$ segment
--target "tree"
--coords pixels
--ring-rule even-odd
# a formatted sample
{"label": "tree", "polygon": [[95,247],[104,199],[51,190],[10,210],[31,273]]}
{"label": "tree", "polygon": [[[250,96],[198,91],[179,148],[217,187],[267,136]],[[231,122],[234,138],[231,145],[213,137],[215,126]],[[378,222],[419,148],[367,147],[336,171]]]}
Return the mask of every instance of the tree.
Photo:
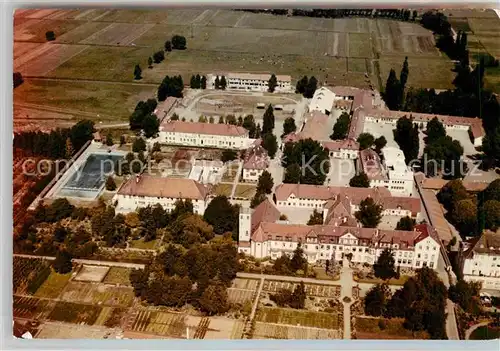
{"label": "tree", "polygon": [[107,146],[113,146],[114,144],[113,139],[111,133],[108,133],[106,136],[106,140],[105,142]]}
{"label": "tree", "polygon": [[369,148],[373,145],[374,141],[374,137],[369,133],[362,133],[358,136],[357,141],[360,145],[360,150],[363,150]]}
{"label": "tree", "polygon": [[450,217],[452,223],[463,236],[470,236],[475,234],[477,230],[477,223],[478,219],[477,206],[476,201],[469,199],[466,199],[455,202],[452,209]]}
{"label": "tree", "polygon": [[383,207],[375,202],[373,198],[369,197],[361,201],[359,209],[355,214],[356,219],[364,226],[362,227],[371,228],[376,228],[380,222],[382,217],[381,213],[383,212]]}
{"label": "tree", "polygon": [[223,286],[218,284],[219,285],[211,285],[206,288],[198,302],[202,311],[206,312],[209,315],[221,314],[226,312],[229,308],[228,299],[227,289]]}
{"label": "tree", "polygon": [[384,97],[385,102],[388,108],[392,110],[399,110],[401,90],[400,83],[397,78],[394,69],[391,69],[390,73],[387,80],[385,88]]}
{"label": "tree", "polygon": [[148,57],[148,67],[149,69],[153,68],[153,61],[152,57]]}
{"label": "tree", "polygon": [[419,150],[419,134],[418,127],[413,125],[413,121],[405,116],[397,120],[396,128],[394,131],[394,139],[404,154],[406,164],[409,164],[412,160],[416,160],[418,156]]}
{"label": "tree", "polygon": [[460,305],[464,311],[473,314],[477,314],[481,313],[481,304],[480,297],[481,283],[476,281],[467,282],[460,278],[455,285],[450,285],[448,292],[450,300]]}
{"label": "tree", "polygon": [[274,184],[272,176],[267,170],[264,170],[260,176],[259,177],[257,187],[257,192],[268,194],[272,194],[272,189]]}
{"label": "tree", "polygon": [[212,225],[215,233],[219,235],[230,231],[233,235],[237,234],[239,218],[239,205],[232,206],[226,196],[216,196],[208,205],[204,213],[203,219],[209,224]]}
{"label": "tree", "polygon": [[332,134],[329,139],[336,140],[341,140],[346,138],[349,129],[350,121],[350,117],[348,113],[343,111],[341,115],[338,119],[334,125]]}
{"label": "tree", "polygon": [[296,131],[296,127],[294,118],[293,117],[289,117],[285,119],[283,125],[283,134],[280,136],[283,137],[287,135]]}
{"label": "tree", "polygon": [[255,138],[256,130],[257,126],[256,128],[255,120],[253,116],[254,115],[246,115],[242,123],[242,127],[248,130],[249,132],[249,137],[251,138]]}
{"label": "tree", "polygon": [[302,94],[304,94],[308,81],[308,77],[306,76],[305,76],[299,80],[296,85],[296,89],[295,93]]}
{"label": "tree", "polygon": [[183,98],[183,94],[184,84],[181,75],[171,77],[166,76],[163,80],[158,89],[157,96],[159,101],[164,101],[167,97],[171,96],[179,98]]}
{"label": "tree", "polygon": [[386,248],[381,253],[374,265],[373,268],[375,276],[384,280],[390,279],[397,276],[395,269],[395,261],[393,252],[390,249]]}
{"label": "tree", "polygon": [[298,184],[300,182],[302,173],[302,169],[299,165],[294,163],[286,167],[285,172],[284,178],[283,182],[286,183]]}
{"label": "tree", "polygon": [[418,14],[416,10],[413,10],[412,17],[412,21],[415,21],[417,17]]}
{"label": "tree", "polygon": [[227,115],[226,118],[226,123],[232,125],[237,125],[237,120],[235,116],[233,115]]}
{"label": "tree", "polygon": [[111,191],[117,190],[116,189],[116,184],[112,176],[109,176],[106,180],[105,186],[106,190]]}
{"label": "tree", "polygon": [[364,300],[364,306],[365,314],[372,316],[377,316],[375,317],[381,316],[385,313],[388,297],[389,293],[390,295],[389,289],[386,284],[377,284],[371,288],[367,293]]}
{"label": "tree", "polygon": [[15,88],[22,84],[24,81],[20,72],[14,72],[13,75],[13,87]]}
{"label": "tree", "polygon": [[301,281],[295,288],[291,296],[291,301],[290,299],[289,305],[291,308],[300,309],[304,309],[305,307],[306,294],[305,287],[304,283]]}
{"label": "tree", "polygon": [[222,76],[220,80],[220,88],[221,90],[225,90],[227,85],[227,82],[225,76]]}
{"label": "tree", "polygon": [[[271,301],[275,302],[279,307],[288,307],[293,298],[292,295],[292,291],[288,289],[279,289],[276,294],[270,294],[270,297]],[[287,256],[283,256],[281,257],[285,257]]]}
{"label": "tree", "polygon": [[224,124],[225,123],[224,118],[223,116],[219,116],[218,124]]}
{"label": "tree", "polygon": [[153,54],[153,62],[157,64],[162,62],[165,58],[164,51],[162,50],[160,51],[158,51]]}
{"label": "tree", "polygon": [[408,57],[405,57],[405,61],[404,61],[402,69],[400,75],[400,87],[401,91],[400,94],[400,98],[401,100],[399,102],[401,107],[403,103],[404,92],[405,88],[408,78],[409,71],[408,64]]}
{"label": "tree", "polygon": [[380,154],[381,150],[386,146],[387,142],[386,138],[383,135],[375,139],[373,143],[375,147],[375,151]]}
{"label": "tree", "polygon": [[48,41],[54,41],[56,39],[55,34],[53,31],[47,31],[45,34],[47,42]]}
{"label": "tree", "polygon": [[192,75],[190,81],[190,88],[192,89],[196,89],[197,87],[196,83],[196,79],[194,75]]}
{"label": "tree", "polygon": [[166,52],[171,52],[172,50],[172,42],[169,40],[167,40],[164,45],[164,48]]}
{"label": "tree", "polygon": [[250,203],[250,207],[253,208],[255,208],[260,204],[267,199],[267,197],[264,193],[257,191],[252,199]]}
{"label": "tree", "polygon": [[438,193],[437,196],[438,201],[442,204],[447,211],[451,211],[455,203],[461,200],[467,199],[469,196],[466,189],[463,185],[462,180],[458,179],[449,181]]}
{"label": "tree", "polygon": [[500,201],[500,179],[495,179],[494,181],[489,184],[483,192],[484,201],[493,200]]}
{"label": "tree", "polygon": [[72,155],[73,157],[74,151],[73,146],[71,141],[70,138],[68,138],[66,139],[65,154],[65,158],[67,159],[71,159]]}
{"label": "tree", "polygon": [[144,139],[139,137],[135,139],[132,146],[132,150],[133,152],[146,151],[146,144]]}
{"label": "tree", "polygon": [[404,216],[406,217],[402,217],[398,222],[396,228],[396,230],[413,231],[414,227],[416,223],[416,220],[408,216]]}
{"label": "tree", "polygon": [[290,269],[294,272],[298,272],[296,271],[301,270],[305,273],[307,269],[307,260],[304,256],[304,251],[300,242],[297,245],[296,249],[294,250],[293,255],[290,261]]}
{"label": "tree", "polygon": [[349,186],[354,187],[358,187],[369,188],[370,186],[370,181],[368,177],[365,172],[361,172],[353,176],[349,182]]}
{"label": "tree", "polygon": [[145,297],[147,291],[150,272],[147,265],[145,269],[134,269],[130,271],[129,278],[131,284],[134,290],[135,297]]}
{"label": "tree", "polygon": [[215,89],[220,89],[220,80],[218,74],[215,79],[214,84]]}
{"label": "tree", "polygon": [[144,117],[143,124],[144,136],[147,138],[153,137],[157,135],[159,131],[160,122],[156,115],[154,113],[150,113]]}
{"label": "tree", "polygon": [[183,36],[178,35],[174,35],[171,40],[172,48],[176,50],[185,50],[186,48],[186,38]]}
{"label": "tree", "polygon": [[142,70],[138,64],[137,64],[134,69],[134,78],[135,80],[139,80],[142,79],[141,73],[142,75]]}
{"label": "tree", "polygon": [[319,225],[323,224],[323,214],[315,209],[314,209],[312,214],[311,214],[309,219],[307,223],[307,225]]}
{"label": "tree", "polygon": [[52,266],[55,272],[59,273],[60,274],[66,274],[72,271],[72,261],[71,263],[72,258],[70,254],[67,250],[64,249],[57,252],[55,260],[53,262]]}
{"label": "tree", "polygon": [[56,228],[54,229],[54,233],[53,235],[54,241],[59,242],[59,243],[64,242],[65,239],[68,235],[69,234],[67,229],[58,224]]}
{"label": "tree", "polygon": [[275,74],[272,74],[268,82],[268,92],[273,93],[278,84],[277,82],[277,78],[276,78]]}
{"label": "tree", "polygon": [[272,133],[267,133],[262,136],[262,146],[267,152],[270,158],[273,159],[278,149],[278,146],[276,136]]}
{"label": "tree", "polygon": [[427,137],[426,142],[429,144],[435,142],[441,138],[446,136],[446,131],[443,125],[436,116],[430,121],[428,122],[426,131]]}
{"label": "tree", "polygon": [[306,86],[304,91],[303,96],[307,98],[312,98],[317,88],[318,81],[317,80],[313,75],[309,80]]}
{"label": "tree", "polygon": [[121,135],[120,138],[120,140],[119,145],[122,146],[125,144],[126,144],[126,139],[125,135]]}
{"label": "tree", "polygon": [[275,116],[274,118],[273,108],[271,104],[270,103],[267,107],[265,112],[263,116],[263,120],[262,133],[264,134],[272,132],[275,126]]}
{"label": "tree", "polygon": [[237,158],[237,154],[235,150],[231,150],[225,149],[227,150],[223,150],[221,156],[221,161],[225,163],[231,161],[235,160]]}
{"label": "tree", "polygon": [[200,85],[201,89],[206,89],[206,76],[202,76],[200,81]]}
{"label": "tree", "polygon": [[500,201],[494,200],[489,200],[484,203],[483,207],[485,222],[485,228],[495,231],[500,227]]}
{"label": "tree", "polygon": [[[310,138],[306,139],[302,139],[295,143],[291,142],[286,143],[284,147],[282,160],[282,166],[286,168],[293,163],[298,165],[292,169],[294,171],[292,179],[296,176],[298,169],[300,172],[300,184],[312,184],[321,185],[323,184],[330,169],[329,156],[328,150],[323,147],[319,142]],[[286,174],[285,175],[285,179],[290,179]]]}

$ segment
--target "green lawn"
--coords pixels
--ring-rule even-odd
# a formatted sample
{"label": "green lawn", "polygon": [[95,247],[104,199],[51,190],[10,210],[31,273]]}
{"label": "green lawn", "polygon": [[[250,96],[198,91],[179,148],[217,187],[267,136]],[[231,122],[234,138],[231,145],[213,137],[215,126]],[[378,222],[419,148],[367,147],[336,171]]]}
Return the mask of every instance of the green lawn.
{"label": "green lawn", "polygon": [[146,242],[145,242],[143,238],[137,240],[133,240],[130,242],[130,246],[131,248],[142,249],[147,249],[154,250],[157,242],[157,240],[153,240]]}
{"label": "green lawn", "polygon": [[429,337],[427,333],[422,331],[414,333],[412,331],[406,330],[403,326],[404,319],[398,318],[386,319],[388,318],[381,318],[385,322],[381,323],[379,318],[356,317],[356,338],[361,339],[428,339]]}
{"label": "green lawn", "polygon": [[[381,279],[375,278],[362,278],[360,279],[356,277],[353,279],[357,282],[361,283],[380,284],[385,282]],[[409,278],[409,276],[403,275],[398,279],[393,278],[388,281],[389,286],[390,285],[404,285],[404,284]]]}
{"label": "green lawn", "polygon": [[334,313],[316,312],[312,311],[300,310],[285,308],[269,308],[265,307],[258,310],[256,316],[256,321],[269,323],[286,324],[295,326],[297,325],[311,327],[330,329],[338,329],[339,327],[338,315]]}
{"label": "green lawn", "polygon": [[57,298],[60,294],[68,282],[72,275],[72,273],[63,274],[59,274],[53,271],[52,272],[42,285],[36,292],[34,296],[38,297],[53,298]]}
{"label": "green lawn", "polygon": [[487,340],[496,339],[500,338],[500,327],[483,326],[478,328],[471,333],[470,338],[472,340]]}

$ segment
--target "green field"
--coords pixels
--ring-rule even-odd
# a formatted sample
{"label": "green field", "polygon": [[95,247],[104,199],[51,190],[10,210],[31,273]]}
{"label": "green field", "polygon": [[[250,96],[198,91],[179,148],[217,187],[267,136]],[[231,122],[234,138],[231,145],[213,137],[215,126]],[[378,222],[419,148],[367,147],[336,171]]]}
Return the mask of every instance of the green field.
{"label": "green field", "polygon": [[52,320],[77,324],[82,324],[93,325],[96,321],[102,311],[102,307],[96,306],[86,305],[68,302],[57,302],[54,308],[49,315],[48,319]]}
{"label": "green field", "polygon": [[60,294],[68,282],[72,275],[72,273],[63,274],[59,274],[53,271],[52,271],[50,275],[36,292],[34,296],[38,297],[49,298],[57,298]]}
{"label": "green field", "polygon": [[500,327],[485,326],[481,326],[473,331],[470,336],[471,341],[472,340],[487,340],[496,339],[500,338]]}

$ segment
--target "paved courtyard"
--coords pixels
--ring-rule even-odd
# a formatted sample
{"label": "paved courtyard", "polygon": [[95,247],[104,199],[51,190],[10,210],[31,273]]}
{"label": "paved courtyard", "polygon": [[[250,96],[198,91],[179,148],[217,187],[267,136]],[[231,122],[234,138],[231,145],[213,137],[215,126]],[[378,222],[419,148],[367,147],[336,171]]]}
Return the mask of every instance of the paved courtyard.
{"label": "paved courtyard", "polygon": [[331,158],[330,161],[330,171],[325,181],[325,185],[332,186],[349,186],[349,181],[356,173],[354,160],[335,159]]}
{"label": "paved courtyard", "polygon": [[307,224],[311,214],[313,213],[314,209],[310,208],[297,208],[285,207],[277,206],[277,209],[283,214],[287,216],[289,222],[293,224]]}

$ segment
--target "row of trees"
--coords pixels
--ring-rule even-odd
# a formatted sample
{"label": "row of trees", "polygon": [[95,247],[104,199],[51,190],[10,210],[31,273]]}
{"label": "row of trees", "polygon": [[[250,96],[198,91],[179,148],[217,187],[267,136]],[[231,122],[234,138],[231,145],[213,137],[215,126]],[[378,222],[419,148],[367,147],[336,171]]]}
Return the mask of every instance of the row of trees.
{"label": "row of trees", "polygon": [[317,88],[318,84],[318,83],[317,79],[313,76],[312,75],[309,79],[307,78],[309,77],[305,76],[298,81],[297,81],[296,85],[296,89],[295,93],[301,94],[306,98],[312,98]]}
{"label": "row of trees", "polygon": [[262,133],[261,137],[262,141],[262,146],[267,152],[270,158],[274,158],[275,155],[278,149],[277,139],[273,132],[275,125],[274,109],[270,103],[265,110],[263,117]]}
{"label": "row of trees", "polygon": [[158,101],[163,101],[170,96],[178,98],[182,98],[183,94],[184,84],[181,75],[169,77],[168,74],[163,80],[158,89],[157,93]]}
{"label": "row of trees", "polygon": [[68,159],[88,141],[93,139],[94,127],[94,123],[89,120],[81,120],[70,128],[52,130],[50,133],[39,132],[22,132],[14,134],[13,148],[22,150],[23,154],[27,156],[41,156],[53,159],[67,158]]}
{"label": "row of trees", "polygon": [[390,290],[386,284],[378,284],[369,291],[365,297],[364,303],[365,313],[372,316],[382,316],[390,318],[405,318],[404,327],[409,330],[416,331],[426,331],[432,339],[447,339],[445,327],[446,318],[445,309],[447,294],[447,289],[434,270],[425,267],[418,270],[416,275],[408,280],[401,289],[397,290],[392,296]]}
{"label": "row of trees", "polygon": [[206,85],[207,81],[206,80],[206,76],[201,76],[198,74],[196,75],[192,75],[190,81],[190,88],[193,89],[206,89]]}
{"label": "row of trees", "polygon": [[224,75],[219,78],[219,76],[216,76],[214,84],[214,88],[220,90],[225,90],[227,85],[227,81]]}
{"label": "row of trees", "polygon": [[396,76],[394,69],[391,69],[386,84],[384,94],[384,99],[388,108],[392,110],[399,110],[402,108],[404,101],[404,93],[409,74],[408,59],[406,56],[400,75],[399,80]]}
{"label": "row of trees", "polygon": [[[355,16],[360,17],[383,18],[390,18],[408,21],[415,21],[418,14],[416,10],[400,9],[325,9],[292,9],[291,16],[301,16],[323,18],[336,18],[351,17]],[[289,15],[290,13],[288,9],[246,9],[244,11],[256,13],[270,13],[276,15]]]}

